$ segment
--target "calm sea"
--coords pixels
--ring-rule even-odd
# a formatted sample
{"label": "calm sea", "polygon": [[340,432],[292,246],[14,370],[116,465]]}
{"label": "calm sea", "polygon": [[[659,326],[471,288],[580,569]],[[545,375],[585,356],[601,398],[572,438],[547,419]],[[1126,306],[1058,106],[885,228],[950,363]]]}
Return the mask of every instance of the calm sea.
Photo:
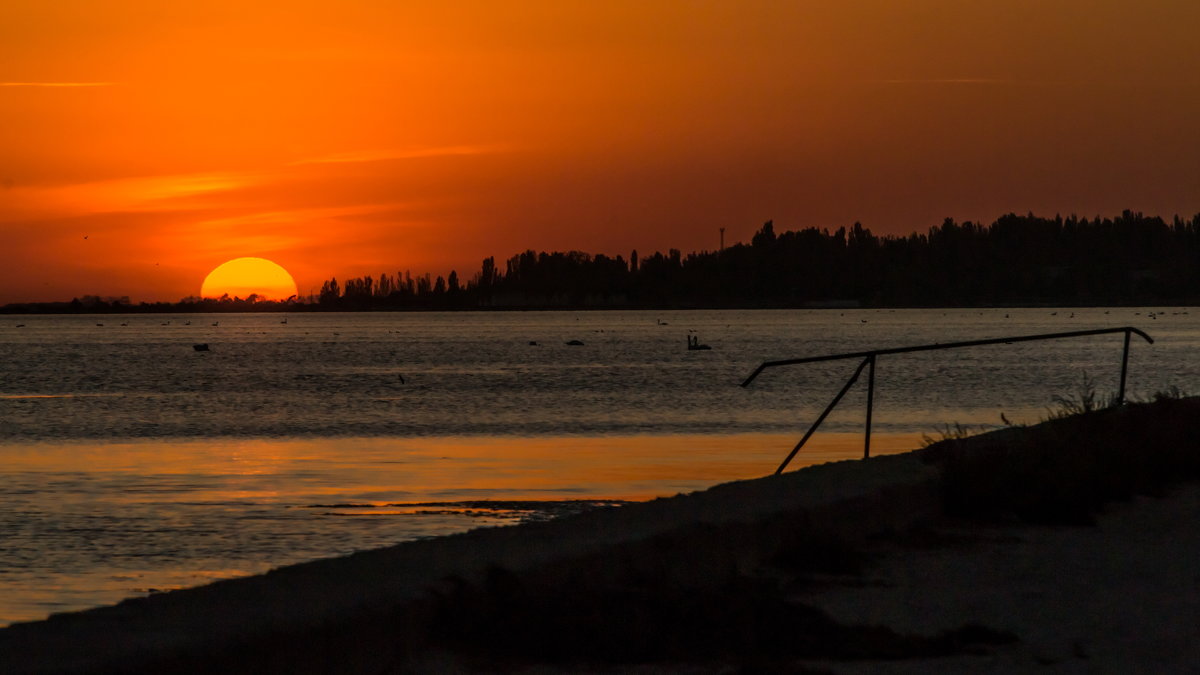
{"label": "calm sea", "polygon": [[[1174,386],[1194,393],[1200,380],[1200,312],[1181,308],[1048,309],[436,313],[0,317],[0,625],[287,564],[576,508],[575,500],[644,499],[770,473],[858,364],[844,361],[769,370],[746,390],[738,385],[761,361],[905,345],[1133,325],[1150,333],[1157,343],[1131,345],[1129,393],[1136,397]],[[1085,375],[1102,394],[1117,389],[1122,335],[880,357],[877,367],[873,449],[903,451],[948,423],[983,428],[1038,421],[1057,396],[1078,394]],[[793,465],[860,455],[866,382],[852,390]],[[712,349],[688,351],[689,334]],[[474,505],[475,500],[507,500],[508,504]]]}

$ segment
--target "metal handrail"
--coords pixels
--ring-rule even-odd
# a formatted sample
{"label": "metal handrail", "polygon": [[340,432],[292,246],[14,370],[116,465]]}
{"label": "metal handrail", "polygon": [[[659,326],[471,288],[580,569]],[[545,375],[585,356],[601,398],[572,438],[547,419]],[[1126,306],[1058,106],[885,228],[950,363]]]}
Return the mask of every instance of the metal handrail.
{"label": "metal handrail", "polygon": [[854,373],[781,464],[775,473],[780,474],[857,380],[865,368],[869,367],[864,449],[864,458],[869,458],[874,392],[874,378],[876,358],[882,355],[887,355],[998,344],[1010,344],[1021,342],[1079,337],[1117,333],[1125,333],[1117,405],[1123,404],[1127,376],[1128,358],[1131,335],[1136,334],[1152,345],[1154,341],[1148,334],[1134,327],[1126,326],[1114,328],[1019,336],[911,346],[762,362],[742,383],[741,387],[748,387],[766,368],[856,358],[863,359]]}

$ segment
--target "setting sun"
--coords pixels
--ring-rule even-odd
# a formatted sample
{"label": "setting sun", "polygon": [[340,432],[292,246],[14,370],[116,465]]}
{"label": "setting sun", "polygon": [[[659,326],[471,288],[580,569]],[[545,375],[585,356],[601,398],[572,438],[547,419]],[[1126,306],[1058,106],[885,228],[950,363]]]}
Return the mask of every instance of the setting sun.
{"label": "setting sun", "polygon": [[284,300],[297,294],[297,287],[293,278],[283,267],[269,260],[255,257],[242,257],[225,262],[210,272],[205,279],[201,288],[201,296],[207,298],[218,298],[226,294],[232,298],[245,298],[255,293],[260,299],[273,300]]}

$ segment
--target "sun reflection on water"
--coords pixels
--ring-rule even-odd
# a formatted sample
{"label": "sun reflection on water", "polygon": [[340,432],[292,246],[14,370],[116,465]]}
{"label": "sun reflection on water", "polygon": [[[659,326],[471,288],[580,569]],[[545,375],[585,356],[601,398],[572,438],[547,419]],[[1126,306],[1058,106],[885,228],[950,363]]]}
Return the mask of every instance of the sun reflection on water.
{"label": "sun reflection on water", "polygon": [[[27,444],[5,447],[2,469],[10,479],[0,489],[7,511],[0,515],[0,567],[8,590],[0,601],[0,623],[42,618],[51,613],[110,603],[129,597],[264,571],[273,567],[480,527],[540,519],[705,488],[717,483],[769,474],[796,440],[790,435],[746,434],[734,436],[653,435],[614,437],[383,439],[379,438],[177,441],[110,443]],[[802,464],[860,457],[860,434],[824,434],[802,453]],[[872,440],[877,453],[915,448],[916,438],[881,435]]]}

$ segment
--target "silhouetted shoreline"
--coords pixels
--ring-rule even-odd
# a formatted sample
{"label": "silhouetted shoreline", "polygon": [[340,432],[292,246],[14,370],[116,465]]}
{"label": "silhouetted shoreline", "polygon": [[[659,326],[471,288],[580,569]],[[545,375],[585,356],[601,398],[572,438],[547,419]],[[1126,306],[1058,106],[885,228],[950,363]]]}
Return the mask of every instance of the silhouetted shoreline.
{"label": "silhouetted shoreline", "polygon": [[[0,630],[0,669],[7,673],[46,672],[470,672],[538,666],[563,672],[580,668],[604,671],[639,664],[667,668],[881,668],[921,662],[1002,671],[1068,661],[1096,666],[1193,664],[1197,646],[1191,636],[1200,599],[1173,586],[1191,578],[1189,547],[1195,545],[1200,471],[1200,398],[1162,399],[949,441],[913,453],[822,465],[787,474],[717,486],[707,491],[508,528],[487,529],[279,569],[268,574],[158,595]],[[968,574],[988,561],[1023,570],[1010,590],[967,578],[958,586],[949,577]],[[1043,601],[1109,603],[1106,611],[1068,626],[1039,624],[1039,616],[1060,617],[1073,607],[1041,607]],[[899,578],[912,558],[941,572],[874,587],[872,578]],[[921,599],[922,613],[905,619],[909,595]]]}
{"label": "silhouetted shoreline", "polygon": [[446,307],[387,309],[344,309],[323,307],[316,305],[259,302],[253,307],[204,308],[200,309],[178,304],[144,304],[114,307],[82,307],[76,310],[67,303],[14,303],[0,307],[0,315],[29,316],[202,314],[345,313],[362,313],[498,312],[611,311],[690,311],[713,310],[803,310],[832,311],[892,309],[1061,309],[1166,307],[1200,307],[1200,297],[1183,302],[1106,302],[1065,304],[1048,302],[994,305],[990,304],[966,305],[878,305],[828,306],[818,303],[795,305],[748,304],[744,305],[711,305],[589,306],[551,306],[541,305],[494,307]]}
{"label": "silhouetted shoreline", "polygon": [[0,313],[51,313],[503,310],[849,308],[1180,306],[1200,304],[1200,272],[1195,263],[1200,247],[1200,215],[1170,221],[1127,210],[1115,218],[1044,217],[1008,214],[989,225],[948,219],[924,233],[877,236],[859,223],[834,230],[811,228],[777,233],[770,220],[745,244],[685,254],[677,249],[640,256],[634,249],[628,257],[580,252],[522,252],[499,264],[494,257],[484,258],[477,273],[463,281],[454,270],[445,278],[405,271],[323,282],[319,292],[281,302],[245,298],[186,298],[176,303],[131,303],[129,299],[89,295],[66,302],[9,303]]}

